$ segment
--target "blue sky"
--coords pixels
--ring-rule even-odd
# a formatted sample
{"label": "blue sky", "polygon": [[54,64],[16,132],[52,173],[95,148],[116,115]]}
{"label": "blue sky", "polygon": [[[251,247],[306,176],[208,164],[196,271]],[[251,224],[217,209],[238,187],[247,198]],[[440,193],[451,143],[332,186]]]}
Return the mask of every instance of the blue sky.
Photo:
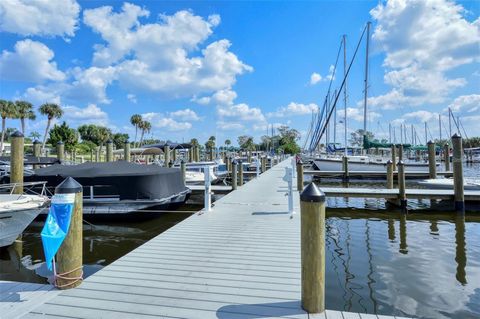
{"label": "blue sky", "polygon": [[[438,136],[438,113],[445,115],[448,106],[460,117],[468,135],[480,135],[480,129],[476,123],[480,118],[480,38],[479,1],[456,2],[444,0],[348,1],[263,2],[137,1],[51,1],[39,7],[22,0],[0,1],[0,99],[25,99],[37,106],[45,102],[57,102],[67,110],[63,119],[73,126],[89,123],[107,125],[117,132],[127,132],[133,137],[133,128],[128,121],[133,113],[141,114],[154,125],[150,137],[180,141],[196,137],[202,141],[215,134],[220,141],[246,134],[261,137],[270,125],[286,124],[297,129],[305,136],[308,129],[312,111],[323,104],[330,72],[342,35],[347,34],[347,54],[349,60],[366,21],[372,21],[369,79],[369,129],[380,137],[387,137],[389,123],[398,128],[400,124],[413,125],[421,132],[426,120],[433,138]],[[348,131],[363,127],[362,101],[365,52],[363,43],[348,80]],[[29,123],[27,131],[43,132],[46,122],[41,116]],[[337,139],[343,140],[343,124],[338,124]],[[7,127],[19,126],[18,121],[9,120]],[[341,78],[337,74],[333,87],[339,87]]]}

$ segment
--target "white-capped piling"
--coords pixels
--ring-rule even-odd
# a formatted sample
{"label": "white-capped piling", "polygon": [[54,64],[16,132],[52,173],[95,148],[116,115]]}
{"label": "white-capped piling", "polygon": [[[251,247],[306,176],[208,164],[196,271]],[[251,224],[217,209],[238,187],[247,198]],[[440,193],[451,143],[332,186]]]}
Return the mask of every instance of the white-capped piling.
{"label": "white-capped piling", "polygon": [[303,191],[300,196],[301,216],[301,303],[304,310],[310,313],[322,313],[325,309],[325,205],[325,196],[317,187],[314,183],[310,183]]}
{"label": "white-capped piling", "polygon": [[181,172],[182,174],[182,179],[185,186],[186,183],[186,163],[184,159],[182,159],[180,163]]}

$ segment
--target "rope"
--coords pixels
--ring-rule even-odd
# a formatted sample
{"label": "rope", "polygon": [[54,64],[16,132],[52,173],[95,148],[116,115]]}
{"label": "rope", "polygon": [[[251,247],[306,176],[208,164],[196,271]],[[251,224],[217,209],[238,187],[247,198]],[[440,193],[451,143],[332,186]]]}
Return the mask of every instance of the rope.
{"label": "rope", "polygon": [[[80,266],[74,269],[64,273],[59,274],[56,272],[56,268],[55,257],[53,261],[54,282],[54,286],[57,288],[63,288],[74,284],[80,281],[83,281],[83,266]],[[80,275],[77,277],[69,277],[65,276],[68,275],[78,270],[81,270]],[[62,279],[67,281],[74,280],[63,285],[59,285],[57,281],[58,279]]]}

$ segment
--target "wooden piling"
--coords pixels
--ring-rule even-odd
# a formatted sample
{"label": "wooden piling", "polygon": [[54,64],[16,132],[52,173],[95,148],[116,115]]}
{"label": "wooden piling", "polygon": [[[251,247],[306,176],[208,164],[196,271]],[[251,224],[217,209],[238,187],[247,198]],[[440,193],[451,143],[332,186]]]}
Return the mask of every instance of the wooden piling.
{"label": "wooden piling", "polygon": [[78,286],[81,282],[83,274],[82,268],[83,262],[83,230],[82,226],[83,220],[83,190],[81,185],[70,176],[55,188],[55,194],[71,194],[75,197],[69,230],[56,256],[56,269],[57,273],[56,284],[59,289],[69,289]]}
{"label": "wooden piling", "polygon": [[170,163],[170,147],[169,145],[165,145],[164,148],[164,165],[165,167],[169,167]]}
{"label": "wooden piling", "polygon": [[126,162],[130,162],[131,160],[130,147],[130,143],[129,141],[125,141],[124,148],[124,159]]}
{"label": "wooden piling", "polygon": [[113,142],[110,138],[106,143],[106,162],[112,162],[113,160]]}
{"label": "wooden piling", "polygon": [[445,171],[450,171],[450,161],[449,150],[449,146],[447,142],[444,146],[444,151],[443,156],[444,154],[445,167]]}
{"label": "wooden piling", "polygon": [[399,192],[399,196],[400,206],[403,213],[407,213],[407,201],[405,189],[406,188],[405,183],[405,165],[403,161],[399,161],[397,166],[398,170],[397,176],[398,182]]}
{"label": "wooden piling", "polygon": [[266,166],[267,158],[265,157],[260,158],[262,159],[262,173],[266,172],[267,168],[266,169],[267,164]]}
{"label": "wooden piling", "polygon": [[349,180],[349,173],[348,158],[347,156],[343,156],[342,159],[342,169],[344,172],[343,180],[347,181]]}
{"label": "wooden piling", "polygon": [[387,168],[387,174],[386,178],[387,178],[386,184],[386,188],[389,189],[393,189],[393,164],[391,160],[388,160],[386,164]]}
{"label": "wooden piling", "polygon": [[399,243],[399,252],[403,254],[407,254],[408,253],[407,234],[407,225],[406,227],[407,215],[405,214],[401,214],[400,218],[399,227],[400,242]]}
{"label": "wooden piling", "polygon": [[[40,141],[36,140],[33,143],[33,155],[36,159],[38,162],[41,155],[41,148],[42,144]],[[40,168],[40,165],[33,165],[33,168],[36,169]]]}
{"label": "wooden piling", "polygon": [[435,143],[432,141],[428,141],[427,145],[428,149],[428,153],[429,173],[429,178],[431,179],[435,179],[436,177],[436,170],[435,151]]}
{"label": "wooden piling", "polygon": [[398,155],[399,161],[402,160],[403,162],[403,152],[404,154],[403,144],[399,144],[398,147]]}
{"label": "wooden piling", "polygon": [[63,161],[64,159],[65,152],[64,143],[61,141],[59,141],[56,146],[56,148],[57,156],[58,160]]}
{"label": "wooden piling", "polygon": [[243,163],[240,159],[238,162],[238,185],[241,186],[244,184],[244,170]]}
{"label": "wooden piling", "polygon": [[396,167],[396,146],[393,144],[392,143],[391,150],[391,157],[393,158],[391,158],[393,166],[393,170],[394,172],[397,168]]}
{"label": "wooden piling", "polygon": [[453,157],[452,156],[454,187],[454,201],[455,211],[459,214],[464,214],[465,210],[464,199],[464,187],[463,168],[463,164],[462,162],[463,158],[462,137],[455,133],[452,137]]}
{"label": "wooden piling", "polygon": [[251,151],[248,151],[247,155],[247,159],[248,163],[251,163],[252,161],[252,155]]}
{"label": "wooden piling", "polygon": [[303,163],[300,159],[296,164],[297,176],[297,189],[300,193],[301,192],[303,191],[304,181],[303,167]]}
{"label": "wooden piling", "polygon": [[232,190],[236,190],[237,188],[237,161],[235,160],[233,160],[232,165]]}
{"label": "wooden piling", "polygon": [[309,313],[322,313],[325,309],[325,196],[317,187],[314,183],[310,183],[303,191],[300,196],[301,218],[301,298],[302,308]]}
{"label": "wooden piling", "polygon": [[198,145],[196,146],[195,147],[195,161],[198,162],[200,161],[200,149]]}
{"label": "wooden piling", "polygon": [[14,187],[12,193],[15,194],[23,194],[23,189],[24,165],[24,136],[21,132],[17,131],[11,135],[11,148],[10,171],[10,184],[18,183],[19,185]]}

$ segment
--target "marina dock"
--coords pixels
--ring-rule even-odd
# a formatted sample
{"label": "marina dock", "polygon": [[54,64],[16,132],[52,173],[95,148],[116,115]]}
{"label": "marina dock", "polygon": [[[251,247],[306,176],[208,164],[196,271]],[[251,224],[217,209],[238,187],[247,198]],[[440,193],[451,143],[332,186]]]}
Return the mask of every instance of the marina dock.
{"label": "marina dock", "polygon": [[[385,171],[348,171],[349,178],[356,179],[354,178],[365,179],[385,179],[387,175],[386,169]],[[321,178],[342,178],[346,175],[344,171],[330,171],[308,170],[304,170],[304,175],[310,175]],[[429,172],[415,171],[407,171],[404,176],[408,179],[412,178],[419,179],[429,179]],[[440,171],[436,173],[438,176],[451,177],[453,176],[453,171]],[[395,179],[398,173],[399,172],[395,171],[393,172]]]}
{"label": "marina dock", "polygon": [[384,319],[393,317],[326,310],[320,314],[310,315],[303,311],[300,305],[301,296],[300,233],[299,198],[297,191],[294,195],[294,207],[297,214],[289,215],[286,196],[287,184],[283,179],[285,167],[292,162],[289,158],[218,201],[210,212],[198,212],[87,278],[79,287],[64,291],[34,308],[25,317],[23,312],[13,313],[9,318],[157,318],[271,318],[275,317],[290,318],[330,318]]}

